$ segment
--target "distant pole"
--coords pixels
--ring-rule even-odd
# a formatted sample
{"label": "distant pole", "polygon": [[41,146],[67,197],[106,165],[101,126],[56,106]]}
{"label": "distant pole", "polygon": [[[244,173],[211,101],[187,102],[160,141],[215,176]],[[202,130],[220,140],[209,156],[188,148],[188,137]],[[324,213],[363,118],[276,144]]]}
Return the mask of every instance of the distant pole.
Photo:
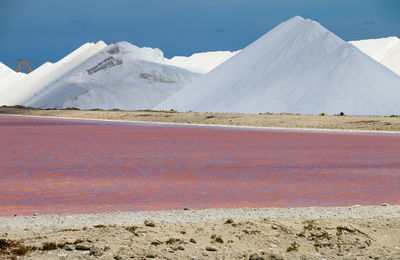
{"label": "distant pole", "polygon": [[28,64],[24,59],[21,59],[18,64],[15,70],[17,72],[22,72],[24,70],[28,73],[32,72],[32,70]]}

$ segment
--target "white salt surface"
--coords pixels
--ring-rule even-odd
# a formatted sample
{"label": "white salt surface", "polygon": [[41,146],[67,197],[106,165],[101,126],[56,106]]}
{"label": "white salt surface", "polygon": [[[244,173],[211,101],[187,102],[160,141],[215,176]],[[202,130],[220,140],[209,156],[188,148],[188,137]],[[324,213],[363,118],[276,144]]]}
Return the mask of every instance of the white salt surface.
{"label": "white salt surface", "polygon": [[196,53],[189,57],[177,56],[168,60],[160,49],[140,48],[126,42],[121,42],[107,46],[104,42],[85,44],[55,64],[47,62],[30,74],[17,73],[0,62],[0,105],[24,105],[45,108],[53,107],[57,108],[76,107],[83,109],[99,108],[104,109],[176,109],[180,111],[261,113],[266,112],[312,114],[324,113],[333,114],[343,112],[350,115],[383,115],[400,114],[400,102],[396,101],[400,93],[400,63],[400,39],[393,37],[352,42],[357,48],[345,42],[314,21],[297,17],[283,23],[241,51],[234,52],[224,51]]}
{"label": "white salt surface", "polygon": [[344,41],[323,27],[317,22],[299,17],[294,17],[278,26],[197,81],[177,93],[159,105],[154,109],[175,109],[180,111],[261,113],[267,112],[280,113],[285,112],[289,113],[312,114],[324,113],[333,114],[343,112],[350,115],[383,115],[400,114],[400,103],[398,99],[400,92],[400,77],[350,44]]}
{"label": "white salt surface", "polygon": [[9,85],[10,85],[14,82],[26,76],[26,73],[16,72],[4,64],[0,62],[0,94],[6,89],[8,89]]}
{"label": "white salt surface", "polygon": [[50,87],[59,79],[68,73],[87,59],[102,49],[106,47],[105,43],[101,41],[95,44],[93,43],[86,43],[76,50],[61,60],[54,64],[46,63],[23,78],[10,84],[7,89],[3,91],[0,96],[0,105],[24,105],[42,90]]}
{"label": "white salt surface", "polygon": [[[12,105],[17,104],[42,108],[56,108],[77,107],[83,109],[92,109],[96,108],[107,109],[117,108],[130,110],[135,109],[150,109],[168,97],[192,82],[201,75],[170,65],[170,61],[164,57],[163,53],[159,49],[145,48],[140,48],[126,42],[121,42],[107,46],[102,41],[97,44],[89,46],[85,45],[56,64],[35,70],[30,76],[23,88],[17,90],[25,92],[22,99],[20,93],[10,92],[9,96],[3,99],[3,103]],[[66,73],[59,73],[57,77],[54,76],[53,66],[57,66]],[[43,83],[42,79],[52,76],[51,84]],[[80,57],[80,62],[71,62],[71,58]]]}
{"label": "white salt surface", "polygon": [[400,39],[396,37],[387,37],[389,38],[372,39],[356,41],[351,41],[351,43],[371,57],[383,64],[393,71],[400,75]]}
{"label": "white salt surface", "polygon": [[216,67],[223,63],[238,53],[240,51],[233,51],[235,52],[227,51],[216,51],[212,52],[195,53],[188,57],[182,56],[176,56],[170,59],[170,61],[173,65],[184,68],[191,71],[200,73],[205,74],[212,70]]}

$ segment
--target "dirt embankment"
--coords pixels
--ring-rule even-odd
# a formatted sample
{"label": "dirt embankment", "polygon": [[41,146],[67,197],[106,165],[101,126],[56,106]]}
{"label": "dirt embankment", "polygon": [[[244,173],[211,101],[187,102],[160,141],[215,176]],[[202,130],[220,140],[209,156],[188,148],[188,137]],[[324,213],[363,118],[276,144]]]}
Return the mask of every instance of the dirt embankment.
{"label": "dirt embankment", "polygon": [[22,107],[0,107],[0,114],[9,114],[39,116],[61,117],[95,119],[117,120],[130,121],[149,122],[172,123],[195,124],[238,126],[265,127],[290,128],[332,129],[343,130],[361,130],[384,131],[400,131],[400,117],[396,116],[384,117],[380,117],[374,116],[364,117],[340,115],[306,115],[284,114],[246,114],[236,113],[232,114],[226,113],[205,113],[187,112],[165,111],[153,111],[149,110],[141,111],[131,111],[109,110],[111,111],[95,110],[85,111],[72,109],[58,110],[52,110],[30,109]]}
{"label": "dirt embankment", "polygon": [[26,259],[144,259],[152,258],[163,259],[336,259],[400,259],[400,215],[399,206],[357,207],[343,208],[302,208],[280,209],[214,209],[124,213],[116,213],[85,215],[61,215],[0,218],[0,260],[19,257]]}

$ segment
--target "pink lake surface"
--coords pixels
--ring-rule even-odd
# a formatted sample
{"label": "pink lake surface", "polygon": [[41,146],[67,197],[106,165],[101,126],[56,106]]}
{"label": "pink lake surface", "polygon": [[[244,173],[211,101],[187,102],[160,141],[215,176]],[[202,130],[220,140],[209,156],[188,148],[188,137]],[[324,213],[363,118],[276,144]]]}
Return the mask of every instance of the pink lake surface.
{"label": "pink lake surface", "polygon": [[181,126],[78,120],[0,116],[0,216],[57,213],[92,213],[114,211],[128,211],[215,207],[275,207],[371,205],[383,203],[400,204],[400,135],[391,134],[347,133],[316,133],[301,131],[262,130],[215,127]]}

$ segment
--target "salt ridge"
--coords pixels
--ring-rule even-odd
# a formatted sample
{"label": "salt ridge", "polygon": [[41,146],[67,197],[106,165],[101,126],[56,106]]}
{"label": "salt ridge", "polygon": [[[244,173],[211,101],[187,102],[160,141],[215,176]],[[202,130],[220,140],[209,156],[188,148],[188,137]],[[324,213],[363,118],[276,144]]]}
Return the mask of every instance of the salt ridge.
{"label": "salt ridge", "polygon": [[[398,95],[392,84],[399,81],[370,60],[361,57],[358,51],[347,51],[352,58],[348,58],[344,53],[348,47],[342,49],[342,53],[336,53],[342,60],[326,57],[329,53],[346,43],[314,21],[297,16],[281,24],[243,50],[234,52],[224,51],[196,53],[188,57],[177,56],[170,59],[165,58],[162,50],[150,48],[140,48],[129,43],[122,42],[108,46],[102,42],[85,44],[56,63],[46,63],[29,74],[17,73],[0,62],[0,105],[13,105],[20,104],[44,108],[51,107],[63,108],[73,106],[86,109],[93,108],[145,109],[147,108],[203,111],[255,113],[259,112],[326,113],[337,113],[342,112],[359,115],[385,115],[399,113],[391,95]],[[349,42],[396,73],[400,73],[400,40],[396,37]],[[186,90],[178,91],[210,71],[210,73]],[[122,60],[124,65],[113,67],[106,67],[111,64]],[[106,66],[92,74],[87,73],[91,68]],[[378,78],[369,76],[377,71],[382,76]],[[331,71],[321,70],[321,64],[331,68]],[[352,63],[356,68],[348,68],[348,63]],[[229,88],[214,87],[229,84]],[[328,59],[334,66],[330,66],[324,59]],[[108,53],[117,48],[119,53]],[[339,89],[347,94],[339,95]],[[354,100],[353,104],[348,100],[351,96]],[[198,102],[202,99],[206,102],[202,105]],[[364,77],[357,77],[357,75],[369,74]],[[233,77],[226,75],[227,69]],[[209,87],[211,79],[213,87]],[[352,82],[353,87],[347,86]]]}
{"label": "salt ridge", "polygon": [[400,39],[396,37],[387,37],[389,38],[371,39],[356,41],[352,41],[350,42],[362,51],[379,62],[386,66],[393,71],[400,75]]}
{"label": "salt ridge", "polygon": [[269,32],[224,63],[197,81],[171,97],[155,108],[160,110],[175,109],[179,111],[221,112],[263,113],[268,112],[279,113],[286,112],[290,113],[311,114],[325,113],[334,114],[342,112],[352,115],[383,115],[400,114],[400,103],[396,100],[400,93],[400,77],[353,46],[347,43],[323,27],[317,22],[299,17],[295,17],[281,24]]}
{"label": "salt ridge", "polygon": [[56,63],[55,64],[47,63],[40,67],[39,69],[35,70],[20,80],[14,82],[4,91],[0,97],[0,104],[7,105],[24,105],[31,98],[43,89],[48,88],[58,79],[69,72],[74,68],[106,46],[104,42],[101,41],[95,44],[93,43],[86,43],[79,48]]}
{"label": "salt ridge", "polygon": [[42,108],[55,107],[59,108],[76,107],[83,109],[92,109],[96,108],[111,109],[115,108],[128,110],[141,109],[150,109],[199,77],[200,75],[171,65],[160,49],[140,48],[126,42],[121,42],[107,46],[99,51],[53,83],[46,88],[42,89],[23,104]]}
{"label": "salt ridge", "polygon": [[0,62],[0,94],[1,94],[3,90],[8,88],[10,84],[26,76],[26,73],[16,72],[4,64]]}
{"label": "salt ridge", "polygon": [[212,70],[232,57],[237,54],[241,50],[232,52],[230,51],[219,51],[209,52],[195,53],[188,57],[182,56],[176,56],[170,59],[171,64],[176,66],[181,67],[194,72],[205,74]]}

